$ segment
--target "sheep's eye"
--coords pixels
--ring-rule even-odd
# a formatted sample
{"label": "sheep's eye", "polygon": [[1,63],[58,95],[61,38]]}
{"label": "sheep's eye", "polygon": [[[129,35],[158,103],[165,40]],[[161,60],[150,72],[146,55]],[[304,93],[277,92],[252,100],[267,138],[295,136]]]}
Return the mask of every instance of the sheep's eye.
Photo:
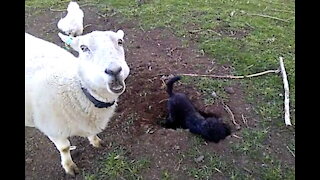
{"label": "sheep's eye", "polygon": [[80,47],[83,52],[88,52],[89,50],[89,48],[87,46],[83,45],[80,46]]}
{"label": "sheep's eye", "polygon": [[123,44],[123,40],[121,39],[118,40],[118,45],[122,45]]}

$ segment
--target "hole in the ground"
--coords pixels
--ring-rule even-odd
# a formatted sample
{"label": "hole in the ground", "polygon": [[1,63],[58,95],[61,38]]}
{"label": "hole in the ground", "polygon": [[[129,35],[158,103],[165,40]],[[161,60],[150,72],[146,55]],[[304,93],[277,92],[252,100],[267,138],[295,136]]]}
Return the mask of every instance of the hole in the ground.
{"label": "hole in the ground", "polygon": [[190,132],[196,135],[200,135],[203,139],[217,143],[221,140],[225,139],[225,138],[231,134],[231,127],[227,124],[225,124],[219,116],[213,113],[208,113],[200,110],[192,111],[193,110],[182,112],[184,113],[178,112],[178,113],[171,109],[173,111],[169,113],[175,115],[175,119],[168,115],[166,119],[161,119],[156,122],[161,126],[168,129],[172,129],[176,130],[179,129],[189,129]]}

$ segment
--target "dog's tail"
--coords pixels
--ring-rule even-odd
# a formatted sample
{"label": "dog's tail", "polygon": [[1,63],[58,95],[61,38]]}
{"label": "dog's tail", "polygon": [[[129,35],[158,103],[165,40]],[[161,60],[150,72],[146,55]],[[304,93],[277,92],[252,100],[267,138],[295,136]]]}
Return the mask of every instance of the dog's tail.
{"label": "dog's tail", "polygon": [[175,82],[181,79],[181,77],[180,76],[176,76],[172,78],[167,82],[166,86],[167,84],[167,92],[171,98],[172,94],[173,96],[173,86],[174,82]]}

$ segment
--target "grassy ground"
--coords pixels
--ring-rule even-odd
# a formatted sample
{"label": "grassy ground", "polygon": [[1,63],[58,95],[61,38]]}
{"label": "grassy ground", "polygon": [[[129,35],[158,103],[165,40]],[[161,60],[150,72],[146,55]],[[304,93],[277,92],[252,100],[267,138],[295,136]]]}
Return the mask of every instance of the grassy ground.
{"label": "grassy ground", "polygon": [[[128,19],[139,20],[137,26],[144,30],[160,27],[168,28],[178,36],[188,45],[189,41],[196,42],[199,51],[214,58],[218,64],[229,64],[233,67],[232,74],[237,75],[251,74],[279,67],[279,56],[283,57],[289,80],[290,92],[290,106],[292,123],[295,124],[295,25],[294,13],[295,2],[291,0],[173,0],[147,0],[140,4],[133,0],[100,0],[98,1],[88,1],[80,3],[96,3],[102,12],[110,16],[121,15]],[[221,80],[204,78],[196,84],[197,88],[207,95],[205,103],[214,103],[214,99],[209,96],[213,90],[227,100],[227,96],[221,88],[226,84],[232,84],[236,81],[240,83],[245,92],[246,100],[254,107],[254,111],[258,117],[257,126],[250,129],[245,129],[239,134],[243,139],[231,145],[231,150],[234,156],[244,156],[249,160],[245,166],[245,170],[237,165],[237,162],[230,162],[222,155],[202,151],[203,142],[199,138],[195,138],[193,148],[184,155],[195,158],[202,154],[206,157],[201,165],[187,168],[187,175],[195,179],[209,179],[213,174],[222,172],[231,179],[294,179],[294,164],[287,165],[277,155],[277,148],[294,153],[295,149],[294,131],[284,128],[283,95],[284,97],[282,80],[280,75],[270,74],[264,76],[243,80]],[[126,174],[126,179],[139,179],[140,170],[147,167],[150,162],[144,158],[136,160],[126,159],[125,152],[115,149],[104,158],[98,171],[95,175],[86,174],[86,179],[100,179],[104,177],[114,178],[121,174]],[[26,6],[42,8],[47,7],[63,8],[68,1],[48,1],[26,0]],[[162,174],[162,179],[171,179],[172,175],[165,170]],[[184,80],[185,84],[200,79],[195,77],[189,77]],[[278,138],[281,143],[275,144],[270,143],[271,136]]]}
{"label": "grassy ground", "polygon": [[[149,28],[165,27],[170,29],[182,38],[186,40],[194,39],[198,42],[199,50],[215,58],[218,63],[231,63],[234,68],[234,75],[239,75],[250,74],[263,71],[270,69],[277,69],[279,66],[279,56],[284,57],[286,67],[289,79],[290,87],[292,118],[294,124],[295,90],[295,70],[294,66],[295,56],[295,40],[294,1],[289,0],[285,1],[280,0],[264,1],[255,0],[247,1],[223,0],[212,1],[198,0],[161,0],[147,1],[139,7],[135,1],[127,0],[120,1],[104,0],[100,0],[105,8],[101,8],[107,13],[114,7],[116,11],[124,15],[128,18],[140,19],[140,27],[145,29]],[[263,117],[275,119],[278,121],[282,119],[282,96],[278,94],[283,92],[282,80],[277,76],[264,76],[255,80],[241,81],[244,85],[248,87],[248,100],[255,101],[259,99],[258,105]],[[282,19],[278,20],[259,16],[260,15],[266,15]]]}
{"label": "grassy ground", "polygon": [[90,174],[83,172],[84,174],[85,179],[89,180],[100,179],[117,179],[117,177],[122,177],[126,179],[142,179],[140,172],[143,169],[147,168],[150,162],[148,159],[144,158],[137,160],[131,159],[131,160],[126,157],[126,152],[123,148],[119,147],[117,147],[111,152],[106,155],[106,157],[102,157],[101,166],[96,169],[96,172]]}

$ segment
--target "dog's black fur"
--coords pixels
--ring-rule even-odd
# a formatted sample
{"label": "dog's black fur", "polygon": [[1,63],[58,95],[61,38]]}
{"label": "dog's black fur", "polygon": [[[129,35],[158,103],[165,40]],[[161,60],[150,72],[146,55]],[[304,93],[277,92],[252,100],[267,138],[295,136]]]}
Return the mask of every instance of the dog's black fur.
{"label": "dog's black fur", "polygon": [[168,108],[169,116],[166,120],[165,127],[174,129],[179,128],[189,129],[189,131],[195,134],[201,135],[205,139],[217,143],[226,137],[231,134],[230,128],[227,124],[223,123],[221,119],[216,116],[211,116],[200,111],[196,110],[196,109],[186,95],[182,93],[175,93],[172,91],[174,82],[175,82],[181,79],[180,75],[170,79],[167,83],[167,92],[169,96],[168,105],[167,103]]}

